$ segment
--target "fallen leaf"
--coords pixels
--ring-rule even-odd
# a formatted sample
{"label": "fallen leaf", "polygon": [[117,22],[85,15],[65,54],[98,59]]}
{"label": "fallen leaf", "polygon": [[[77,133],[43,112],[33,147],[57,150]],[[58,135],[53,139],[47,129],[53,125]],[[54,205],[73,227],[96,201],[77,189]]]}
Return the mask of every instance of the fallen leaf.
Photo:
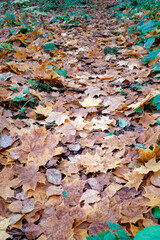
{"label": "fallen leaf", "polygon": [[0,223],[0,232],[1,240],[5,240],[11,236],[6,232],[6,230],[9,225],[9,223],[10,219],[8,218],[1,220]]}
{"label": "fallen leaf", "polygon": [[100,102],[101,104],[102,100],[98,98],[96,99],[95,99],[90,96],[88,96],[88,97],[83,100],[85,101],[79,102],[81,105],[81,106],[89,108],[90,107],[100,107]]}
{"label": "fallen leaf", "polygon": [[54,121],[57,125],[61,125],[62,124],[67,120],[69,120],[69,116],[67,114],[59,112],[52,112],[48,114],[48,116],[45,121],[48,122],[53,122]]}
{"label": "fallen leaf", "polygon": [[6,148],[12,145],[13,141],[13,139],[9,136],[2,134],[0,137],[0,149]]}
{"label": "fallen leaf", "polygon": [[84,201],[86,205],[87,204],[91,204],[95,202],[97,202],[101,200],[100,196],[98,196],[99,194],[99,192],[95,190],[89,189],[87,191],[83,193],[80,199],[80,202]]}

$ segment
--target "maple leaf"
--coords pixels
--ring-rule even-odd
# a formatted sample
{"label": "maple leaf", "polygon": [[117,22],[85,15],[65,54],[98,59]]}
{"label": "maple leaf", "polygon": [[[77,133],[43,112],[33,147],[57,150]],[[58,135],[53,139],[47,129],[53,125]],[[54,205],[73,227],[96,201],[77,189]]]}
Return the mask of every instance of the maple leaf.
{"label": "maple leaf", "polygon": [[93,155],[92,155],[88,153],[84,155],[81,155],[81,158],[79,162],[80,165],[83,166],[84,170],[86,173],[93,172],[98,172],[98,171],[102,172],[106,172],[105,163],[104,157],[103,159],[98,153],[97,153]]}
{"label": "maple leaf", "polygon": [[159,94],[159,91],[157,90],[151,90],[146,97],[144,97],[139,101],[136,103],[129,105],[128,108],[131,108],[136,109],[142,106],[146,103],[148,102],[154,97]]}
{"label": "maple leaf", "polygon": [[84,201],[84,202],[88,204],[100,201],[101,199],[99,195],[98,197],[99,193],[99,192],[95,190],[89,189],[87,191],[83,193],[80,199],[80,202]]}
{"label": "maple leaf", "polygon": [[74,126],[76,130],[80,131],[84,129],[87,124],[86,120],[85,122],[84,119],[84,118],[80,116],[79,116],[77,117],[76,117],[74,121],[70,121],[70,123]]}
{"label": "maple leaf", "polygon": [[44,203],[45,205],[46,196],[47,192],[46,194],[45,188],[44,190],[43,187],[39,186],[37,186],[35,190],[30,189],[27,193],[28,197],[34,197],[35,202],[37,202],[43,205]]}
{"label": "maple leaf", "polygon": [[76,130],[74,126],[71,122],[65,122],[64,124],[59,126],[56,130],[57,133],[61,133],[65,136],[71,135],[75,135],[76,134]]}
{"label": "maple leaf", "polygon": [[160,185],[160,170],[154,173],[153,174],[150,179],[151,183],[155,186],[159,187]]}
{"label": "maple leaf", "polygon": [[14,197],[14,190],[10,188],[13,187],[17,184],[17,180],[12,178],[14,177],[13,173],[12,168],[4,168],[0,173],[0,196],[5,199]]}
{"label": "maple leaf", "polygon": [[18,50],[14,53],[14,57],[17,58],[17,61],[20,62],[23,60],[24,61],[27,59],[28,55],[26,51],[25,52],[23,48],[23,51]]}
{"label": "maple leaf", "polygon": [[137,152],[138,151],[140,155],[137,160],[141,161],[142,162],[146,162],[153,158],[158,157],[160,156],[160,148],[158,144],[154,144],[151,150],[151,148],[142,149],[144,148],[138,148]]}
{"label": "maple leaf", "polygon": [[138,197],[131,199],[124,199],[121,206],[122,209],[121,214],[122,214],[121,221],[124,223],[131,222],[135,222],[143,218],[143,214],[147,212],[148,212],[148,207],[145,205],[147,204],[147,200],[146,198],[142,196],[138,196]]}
{"label": "maple leaf", "polygon": [[70,176],[71,174],[78,173],[81,169],[81,167],[79,163],[80,157],[81,156],[77,155],[74,157],[69,157],[69,160],[71,161],[64,160],[60,163],[59,168],[63,174],[68,175]]}
{"label": "maple leaf", "polygon": [[39,172],[38,171],[39,167],[34,162],[30,162],[24,167],[15,167],[14,170],[14,174],[19,177],[18,178],[17,180],[19,181],[18,186],[19,186],[23,185],[23,189],[25,193],[26,192],[30,189],[35,190],[36,187],[38,182],[44,184],[45,182],[45,178],[43,174]]}
{"label": "maple leaf", "polygon": [[145,186],[144,189],[144,195],[147,199],[148,200],[147,202],[147,206],[149,206],[154,207],[159,206],[160,202],[160,189],[152,185],[148,185],[150,186]]}
{"label": "maple leaf", "polygon": [[125,99],[125,97],[123,96],[114,96],[114,102],[113,100],[113,96],[107,96],[104,100],[103,104],[106,108],[107,106],[107,109],[103,110],[103,113],[109,113],[114,111],[118,108],[120,108],[120,107],[123,103]]}
{"label": "maple leaf", "polygon": [[70,216],[68,208],[63,205],[61,205],[57,211],[57,212],[52,215],[47,217],[48,218],[41,219],[44,220],[40,222],[40,225],[44,231],[45,235],[51,240],[63,240],[70,239],[73,233],[73,229],[72,226],[74,222],[74,216]]}
{"label": "maple leaf", "polygon": [[5,240],[11,236],[6,232],[6,230],[9,224],[10,220],[11,219],[7,218],[0,221],[0,232],[1,240]]}
{"label": "maple leaf", "polygon": [[85,101],[79,102],[81,105],[81,106],[89,108],[90,107],[100,107],[100,102],[101,104],[102,100],[98,98],[96,99],[95,99],[90,96],[88,96],[88,97],[83,100]]}
{"label": "maple leaf", "polygon": [[[1,33],[0,55],[2,59],[0,69],[0,82],[2,89],[0,96],[2,103],[0,108],[1,126],[1,139],[0,143],[2,150],[0,177],[0,235],[2,240],[8,238],[7,232],[14,236],[18,228],[21,233],[14,238],[20,238],[25,226],[25,235],[27,239],[50,240],[85,240],[88,234],[97,234],[108,230],[107,221],[122,223],[125,230],[134,235],[143,227],[157,223],[157,219],[153,218],[151,208],[160,205],[160,174],[159,115],[158,111],[160,90],[157,79],[159,78],[158,55],[159,48],[158,41],[158,28],[153,28],[145,17],[145,11],[132,15],[132,6],[127,9],[125,3],[119,5],[118,11],[124,8],[128,21],[123,24],[114,19],[112,14],[119,16],[119,12],[113,7],[112,12],[107,12],[107,28],[105,17],[100,19],[97,31],[97,20],[104,14],[103,9],[108,8],[104,0],[102,6],[88,11],[97,16],[84,25],[86,13],[80,13],[84,19],[80,19],[76,7],[72,13],[62,13],[53,17],[51,13],[45,16],[44,26],[29,27],[32,22],[32,14],[26,17],[25,26],[21,25],[21,20],[17,14],[14,24],[18,23],[19,27],[12,28],[7,26],[12,21],[11,16],[15,19],[14,15],[5,14]],[[38,91],[46,88],[31,89],[33,81],[40,87],[47,82],[50,91]],[[29,96],[24,93],[24,89],[28,89],[29,93],[34,97],[35,103],[26,104]],[[19,107],[25,101],[25,112],[17,112]],[[81,24],[79,29],[73,27],[77,21]],[[148,57],[148,67],[143,63]],[[147,26],[147,32],[143,31],[143,26]],[[142,35],[134,29],[142,30]],[[47,27],[45,21],[50,23]],[[111,53],[104,56],[107,51]],[[114,225],[110,224],[111,230]],[[126,37],[129,33],[130,38]]]}
{"label": "maple leaf", "polygon": [[32,134],[31,135],[26,133],[23,134],[21,138],[22,144],[21,146],[15,148],[10,151],[11,156],[15,153],[13,152],[18,152],[19,158],[22,157],[23,160],[23,154],[27,154],[28,161],[31,162],[35,162],[38,166],[43,165],[45,165],[48,160],[53,156],[58,154],[56,147],[59,141],[59,137],[55,135],[49,135],[45,127],[40,127],[42,128],[34,129]]}
{"label": "maple leaf", "polygon": [[46,64],[41,64],[43,65],[33,65],[33,71],[34,69],[33,75],[32,73],[33,78],[40,79],[48,80],[52,80],[56,83],[58,84],[62,84],[62,82],[59,77],[59,76],[56,72],[56,71],[51,70],[53,69],[46,69],[47,65],[46,67]]}
{"label": "maple leaf", "polygon": [[101,129],[103,131],[107,129],[108,129],[109,125],[115,125],[116,121],[114,119],[110,119],[107,115],[107,117],[103,116],[99,119],[93,118],[91,122],[92,125],[93,123],[93,129]]}
{"label": "maple leaf", "polygon": [[45,121],[47,122],[51,122],[55,121],[56,124],[59,125],[63,124],[66,120],[69,120],[69,116],[67,114],[59,112],[52,112],[48,114],[48,116]]}
{"label": "maple leaf", "polygon": [[148,113],[144,113],[142,117],[140,119],[139,124],[140,122],[143,126],[144,127],[148,129],[150,126],[150,125],[154,125],[156,122],[156,117],[155,117],[152,115]]}
{"label": "maple leaf", "polygon": [[84,180],[80,181],[80,178],[78,174],[74,174],[73,176],[67,176],[63,179],[62,184],[63,190],[66,191],[67,191],[68,195],[66,199],[65,197],[65,200],[63,195],[61,198],[64,202],[66,206],[71,205],[69,206],[74,206],[78,204],[80,199],[82,195],[85,184],[85,182]]}
{"label": "maple leaf", "polygon": [[[36,238],[40,240],[41,238],[41,240],[45,240],[46,238],[45,236],[45,239],[41,237],[43,235],[41,235],[43,232],[43,228],[42,230],[41,226],[38,225],[33,223],[30,223],[29,226],[26,227],[25,232],[27,238],[30,239],[28,238],[36,239]],[[39,237],[40,235],[40,239]]]}
{"label": "maple leaf", "polygon": [[128,181],[125,185],[126,187],[133,188],[134,188],[134,186],[137,191],[139,187],[142,182],[145,175],[145,174],[138,173],[135,169],[135,171],[125,174],[125,176],[124,176],[127,181],[128,179]]}
{"label": "maple leaf", "polygon": [[157,163],[156,160],[157,159],[153,158],[151,159],[143,165],[141,167],[137,168],[136,169],[137,172],[141,174],[147,174],[151,171],[156,172],[160,170],[160,164],[159,160]]}
{"label": "maple leaf", "polygon": [[38,105],[38,106],[35,111],[36,113],[46,116],[50,115],[48,114],[52,112],[52,107],[53,106],[49,105],[45,107],[41,106],[43,105]]}

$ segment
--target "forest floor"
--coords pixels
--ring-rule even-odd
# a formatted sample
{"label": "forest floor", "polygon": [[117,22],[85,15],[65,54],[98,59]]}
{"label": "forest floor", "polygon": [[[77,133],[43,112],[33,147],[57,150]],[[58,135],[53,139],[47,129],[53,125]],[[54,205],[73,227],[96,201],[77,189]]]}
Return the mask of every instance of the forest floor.
{"label": "forest floor", "polygon": [[[11,23],[11,17],[3,17],[7,24],[2,27],[0,35],[0,55],[1,59],[0,72],[1,89],[0,93],[1,103],[0,111],[1,115],[1,127],[0,146],[1,150],[0,193],[0,230],[1,240],[10,239],[19,240],[23,239],[54,240],[85,240],[86,236],[100,233],[109,230],[107,221],[120,224],[127,234],[132,238],[137,232],[145,227],[158,224],[158,220],[152,215],[152,209],[160,205],[160,146],[159,142],[160,128],[160,86],[157,73],[152,66],[157,66],[160,58],[157,54],[155,58],[147,60],[148,50],[143,44],[137,46],[135,42],[141,41],[140,33],[132,31],[134,27],[149,11],[143,11],[135,15],[128,14],[129,9],[123,10],[121,17],[117,18],[120,11],[108,6],[115,2],[104,1],[102,5],[90,7],[81,6],[73,8],[67,13],[63,12],[56,17],[51,14],[34,18],[29,14],[24,14],[14,19],[14,27]],[[154,38],[156,29],[152,29],[147,34]],[[155,51],[158,46],[156,36],[152,46]],[[34,20],[36,25],[29,26]],[[19,21],[23,23],[18,25]]]}

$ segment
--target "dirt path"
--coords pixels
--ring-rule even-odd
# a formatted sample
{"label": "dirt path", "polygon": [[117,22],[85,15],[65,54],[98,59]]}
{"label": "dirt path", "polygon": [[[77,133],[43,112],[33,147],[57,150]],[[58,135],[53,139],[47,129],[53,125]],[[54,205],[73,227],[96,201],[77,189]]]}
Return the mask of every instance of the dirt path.
{"label": "dirt path", "polygon": [[[10,36],[5,35],[9,28],[4,28],[1,34],[3,43],[7,38],[18,48],[14,51],[5,49],[1,54],[2,60],[0,69],[1,73],[2,87],[1,97],[2,101],[1,113],[2,123],[1,132],[2,158],[1,162],[0,183],[1,208],[4,239],[10,234],[16,240],[26,239],[51,240],[85,240],[88,235],[98,234],[108,230],[107,220],[119,224],[132,238],[141,228],[158,223],[150,209],[160,204],[159,177],[160,165],[158,159],[160,155],[159,138],[159,125],[155,123],[159,120],[159,114],[153,109],[145,107],[160,91],[160,87],[151,75],[151,67],[143,64],[141,60],[147,53],[146,48],[134,45],[137,35],[129,37],[127,28],[131,23],[130,19],[120,22],[113,16],[113,9],[106,7],[113,3],[107,2],[101,6],[92,10],[84,8],[74,9],[66,22],[61,20],[53,21],[42,28],[34,28],[34,32],[23,34],[17,33]],[[34,80],[39,82],[43,81],[48,84],[52,82],[52,89],[44,92],[45,84],[39,85]],[[74,17],[83,12],[81,21],[76,25]],[[143,113],[134,110],[140,107],[144,109]],[[54,51],[49,50],[55,44]],[[19,87],[13,90],[9,86]],[[53,45],[47,45],[48,41]],[[53,16],[49,16],[52,21]]]}

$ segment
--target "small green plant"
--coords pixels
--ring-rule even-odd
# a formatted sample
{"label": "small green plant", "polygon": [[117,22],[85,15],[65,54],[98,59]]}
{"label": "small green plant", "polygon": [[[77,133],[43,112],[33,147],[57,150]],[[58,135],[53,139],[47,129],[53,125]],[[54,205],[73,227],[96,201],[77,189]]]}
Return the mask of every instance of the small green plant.
{"label": "small green plant", "polygon": [[14,0],[13,2],[16,6],[24,8],[25,7],[27,7],[30,2],[29,0]]}
{"label": "small green plant", "polygon": [[6,43],[1,43],[0,46],[0,50],[3,50],[1,51],[6,50],[16,50],[16,47],[14,45]]}
{"label": "small green plant", "polygon": [[140,90],[142,84],[138,82],[134,85],[130,87],[132,88],[130,89],[135,90]]}
{"label": "small green plant", "polygon": [[107,47],[104,49],[104,54],[107,55],[107,54],[116,55],[118,54],[118,49],[114,47],[115,48]]}
{"label": "small green plant", "polygon": [[160,208],[157,206],[152,209],[152,213],[154,217],[154,218],[159,219],[160,219]]}
{"label": "small green plant", "polygon": [[121,227],[119,224],[113,223],[108,221],[107,223],[110,229],[110,231],[107,231],[103,233],[99,233],[101,234],[86,237],[87,240],[131,240],[131,239]]}
{"label": "small green plant", "polygon": [[55,70],[57,74],[66,78],[67,76],[67,70],[65,69],[61,69],[51,65],[49,65],[45,68],[46,69],[44,70],[51,69]]}
{"label": "small green plant", "polygon": [[155,59],[155,58],[160,56],[160,48],[158,49],[156,49],[148,54],[148,55],[143,58],[142,61],[145,65],[146,64],[150,61]]}
{"label": "small green plant", "polygon": [[29,79],[28,81],[27,79],[27,83],[31,84],[31,88],[35,90],[38,90],[40,92],[44,91],[49,93],[50,91],[51,93],[52,87],[47,84],[43,82],[38,81]]}
{"label": "small green plant", "polygon": [[[26,110],[25,106],[30,102],[35,103],[35,101],[33,97],[30,93],[28,89],[28,88],[24,89],[23,88],[23,93],[25,93],[29,95],[30,96],[29,100],[27,100],[18,112],[25,112]],[[22,95],[20,95],[16,97],[13,99],[13,102],[20,102],[24,100],[26,100],[26,98]],[[11,90],[15,90],[17,89],[13,89]]]}
{"label": "small green plant", "polygon": [[[106,223],[109,225],[110,231],[107,231],[103,233],[97,234],[99,235],[94,235],[86,237],[87,240],[131,240],[131,239],[121,227],[120,225],[115,223],[109,222]],[[160,235],[160,225],[154,225],[156,226],[151,226],[147,227],[142,230],[138,232],[134,238],[134,240],[158,240]]]}
{"label": "small green plant", "polygon": [[81,20],[87,19],[91,19],[94,17],[88,14],[90,13],[88,13],[80,11],[75,11],[77,12],[72,12],[64,14],[61,14],[53,18],[49,23],[49,24],[55,22],[60,21],[58,22],[63,23],[62,27],[70,28],[74,26],[74,27],[78,26]]}
{"label": "small green plant", "polygon": [[141,114],[143,113],[143,109],[140,107],[136,109],[135,108],[135,112]]}
{"label": "small green plant", "polygon": [[151,100],[149,105],[152,106],[156,107],[157,110],[160,110],[160,94],[156,95],[156,96],[151,99],[153,100]]}
{"label": "small green plant", "polygon": [[3,20],[1,18],[1,23],[5,24],[5,22],[7,26],[15,26],[16,25],[15,16],[13,13],[7,12],[4,17]]}

